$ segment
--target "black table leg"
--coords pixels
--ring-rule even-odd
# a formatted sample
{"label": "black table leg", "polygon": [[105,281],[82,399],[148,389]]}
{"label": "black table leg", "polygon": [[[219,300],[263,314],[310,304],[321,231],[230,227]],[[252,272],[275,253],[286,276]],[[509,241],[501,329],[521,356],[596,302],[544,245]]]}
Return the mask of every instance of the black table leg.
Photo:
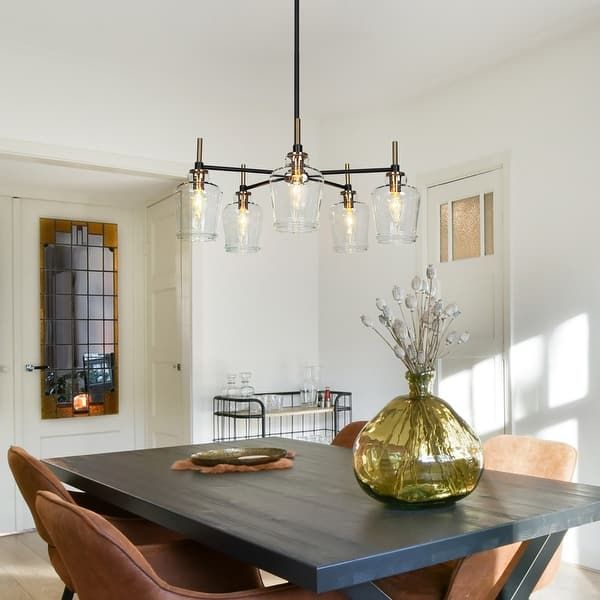
{"label": "black table leg", "polygon": [[346,588],[342,591],[352,600],[391,600],[390,596],[385,593],[373,582],[369,582]]}
{"label": "black table leg", "polygon": [[546,536],[542,536],[529,541],[526,550],[514,569],[504,587],[498,596],[498,600],[524,600],[528,599],[552,557],[560,545],[567,531],[563,531]]}

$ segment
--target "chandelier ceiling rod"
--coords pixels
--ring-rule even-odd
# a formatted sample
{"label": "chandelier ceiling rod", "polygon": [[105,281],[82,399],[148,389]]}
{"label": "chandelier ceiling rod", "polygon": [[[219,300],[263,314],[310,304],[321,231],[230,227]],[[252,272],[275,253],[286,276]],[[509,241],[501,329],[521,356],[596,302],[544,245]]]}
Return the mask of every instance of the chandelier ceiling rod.
{"label": "chandelier ceiling rod", "polygon": [[[302,152],[301,135],[300,96],[300,0],[294,0],[294,125],[294,151]],[[210,171],[220,171],[229,172],[271,175],[274,169],[264,169],[247,167],[243,169],[239,166],[210,165],[202,163],[200,159],[197,163],[197,167]],[[354,174],[385,173],[391,170],[398,171],[397,158],[396,163],[386,167],[360,168],[340,169],[321,170],[322,175],[343,175],[347,173]],[[345,185],[330,181],[324,181],[323,183],[332,187],[343,189]],[[247,187],[251,189],[268,184],[270,180],[265,180]],[[201,158],[201,151],[202,145],[201,138],[198,138],[199,157]],[[400,170],[401,175],[405,174]]]}

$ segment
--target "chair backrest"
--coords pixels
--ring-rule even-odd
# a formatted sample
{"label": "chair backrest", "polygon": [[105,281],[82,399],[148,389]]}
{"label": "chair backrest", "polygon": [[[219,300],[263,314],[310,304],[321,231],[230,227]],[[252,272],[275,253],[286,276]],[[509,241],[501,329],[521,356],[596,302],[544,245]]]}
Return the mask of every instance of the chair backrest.
{"label": "chair backrest", "polygon": [[352,448],[355,440],[358,435],[367,422],[368,421],[354,421],[345,426],[334,438],[331,443],[332,445],[341,447]]}
{"label": "chair backrest", "polygon": [[36,495],[38,491],[46,490],[54,493],[68,502],[73,503],[73,498],[49,468],[22,448],[15,446],[11,446],[7,454],[9,466],[18,487],[32,514],[38,533],[51,546],[52,541],[39,517],[36,508]]}
{"label": "chair backrest", "polygon": [[[268,600],[317,600],[317,595],[288,584],[239,592],[221,593],[216,594],[179,588],[169,584],[159,577],[141,553],[131,542],[103,517],[66,501],[51,493],[46,491],[38,493],[36,503],[38,512],[72,576],[80,600],[130,600],[137,597],[146,600],[179,600],[188,599],[211,600],[259,600],[264,597]],[[346,596],[336,593],[320,595],[318,600],[343,600]]]}
{"label": "chair backrest", "polygon": [[[490,439],[484,443],[484,465],[486,469],[503,471],[518,474],[568,481],[572,478],[577,460],[577,451],[572,447],[563,443],[544,440],[523,436],[501,435]],[[453,576],[446,600],[462,600],[467,597],[471,600],[495,599],[506,582],[526,547],[526,543],[516,543],[468,556],[460,562]],[[560,549],[554,556],[541,578],[536,589],[550,582],[556,573],[560,560]]]}

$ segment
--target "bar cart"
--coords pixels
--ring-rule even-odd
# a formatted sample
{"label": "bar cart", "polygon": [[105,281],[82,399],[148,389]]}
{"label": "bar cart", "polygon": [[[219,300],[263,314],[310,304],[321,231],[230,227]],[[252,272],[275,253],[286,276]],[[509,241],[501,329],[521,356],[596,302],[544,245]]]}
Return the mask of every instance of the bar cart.
{"label": "bar cart", "polygon": [[315,402],[304,402],[302,393],[298,391],[256,394],[250,397],[214,396],[213,401],[213,441],[227,441],[271,436],[284,437],[324,443],[329,443],[338,432],[352,420],[352,393],[332,390],[328,393],[322,390],[316,394]]}

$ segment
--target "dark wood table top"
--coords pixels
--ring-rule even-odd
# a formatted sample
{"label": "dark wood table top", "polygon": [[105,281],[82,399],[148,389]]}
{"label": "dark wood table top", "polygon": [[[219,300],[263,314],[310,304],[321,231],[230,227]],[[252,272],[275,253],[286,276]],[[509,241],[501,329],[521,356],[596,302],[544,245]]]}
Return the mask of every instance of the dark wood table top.
{"label": "dark wood table top", "polygon": [[206,475],[197,472],[169,470],[172,463],[198,450],[234,445],[230,443],[185,446],[50,459],[46,461],[62,481],[262,568],[316,592],[338,589],[462,556],[485,549],[561,531],[600,519],[600,487],[486,471],[474,493],[450,507],[411,511],[391,509],[367,496],[358,486],[352,473],[351,450],[285,439],[267,438],[245,441],[237,445],[282,447],[296,451],[295,467],[287,470]]}

